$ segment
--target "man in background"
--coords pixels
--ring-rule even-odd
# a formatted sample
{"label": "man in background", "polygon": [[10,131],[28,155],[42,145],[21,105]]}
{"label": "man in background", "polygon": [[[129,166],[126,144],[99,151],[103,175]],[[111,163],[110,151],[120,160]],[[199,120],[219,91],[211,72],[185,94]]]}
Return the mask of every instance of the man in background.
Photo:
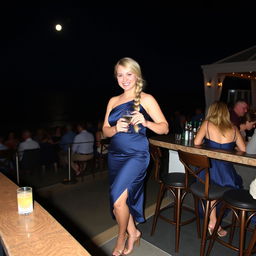
{"label": "man in background", "polygon": [[30,131],[29,130],[25,130],[22,132],[22,136],[23,142],[20,143],[18,147],[19,156],[20,160],[22,160],[24,151],[26,150],[39,149],[40,147],[39,143],[32,139],[32,135]]}
{"label": "man in background", "polygon": [[[78,123],[77,128],[78,133],[75,137],[73,142],[72,149],[71,165],[75,172],[77,177],[86,167],[86,162],[94,157],[94,138],[93,134],[87,131],[86,128],[86,124],[84,123]],[[77,163],[78,162],[83,162],[82,168],[79,168],[82,166]]]}

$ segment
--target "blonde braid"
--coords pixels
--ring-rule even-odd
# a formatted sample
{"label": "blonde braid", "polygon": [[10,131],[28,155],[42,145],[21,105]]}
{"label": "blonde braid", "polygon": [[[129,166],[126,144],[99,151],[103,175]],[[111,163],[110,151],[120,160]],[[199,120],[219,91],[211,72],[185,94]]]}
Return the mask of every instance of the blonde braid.
{"label": "blonde braid", "polygon": [[[134,110],[139,111],[140,111],[140,104],[141,94],[143,87],[143,81],[139,76],[137,79],[135,91],[134,105],[133,106]],[[135,132],[138,133],[140,128],[138,127],[140,126],[136,125],[134,127]]]}

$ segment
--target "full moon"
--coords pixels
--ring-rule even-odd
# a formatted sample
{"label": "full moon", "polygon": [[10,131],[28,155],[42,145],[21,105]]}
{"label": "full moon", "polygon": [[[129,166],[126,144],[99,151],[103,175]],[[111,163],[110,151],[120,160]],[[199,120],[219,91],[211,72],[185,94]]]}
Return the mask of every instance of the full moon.
{"label": "full moon", "polygon": [[62,26],[59,24],[58,23],[55,27],[55,28],[57,31],[61,31],[62,30]]}

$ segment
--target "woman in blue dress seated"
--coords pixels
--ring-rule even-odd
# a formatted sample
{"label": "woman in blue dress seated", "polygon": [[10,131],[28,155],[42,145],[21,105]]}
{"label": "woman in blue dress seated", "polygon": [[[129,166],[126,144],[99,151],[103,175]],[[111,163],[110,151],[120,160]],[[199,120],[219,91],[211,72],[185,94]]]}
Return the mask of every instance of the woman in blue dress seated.
{"label": "woman in blue dress seated", "polygon": [[119,226],[117,240],[112,255],[117,256],[130,254],[133,250],[134,243],[139,243],[141,235],[140,231],[136,227],[135,222],[145,222],[143,211],[144,189],[143,184],[150,158],[149,151],[148,140],[146,136],[146,128],[158,134],[168,134],[168,124],[156,100],[149,94],[142,92],[144,82],[139,64],[134,60],[130,58],[123,58],[116,63],[114,71],[118,84],[122,89],[123,93],[110,99],[107,106],[103,128],[103,132],[106,137],[112,137],[108,149],[108,161],[110,189],[110,201],[111,211]]}
{"label": "woman in blue dress seated", "polygon": [[[236,146],[236,149],[245,152],[245,143],[237,127],[232,124],[230,120],[230,117],[227,105],[222,102],[218,101],[211,104],[208,110],[206,118],[198,132],[194,140],[194,145],[200,145],[204,142],[206,146],[210,148],[228,150],[233,150]],[[234,188],[239,189],[243,187],[242,183],[242,179],[237,173],[231,162],[223,161],[219,160],[211,159],[210,178],[211,184],[215,184],[220,186]],[[208,227],[209,233],[213,230],[216,223],[216,207],[211,213],[209,222]],[[228,233],[220,227],[218,232],[219,236],[224,236]]]}

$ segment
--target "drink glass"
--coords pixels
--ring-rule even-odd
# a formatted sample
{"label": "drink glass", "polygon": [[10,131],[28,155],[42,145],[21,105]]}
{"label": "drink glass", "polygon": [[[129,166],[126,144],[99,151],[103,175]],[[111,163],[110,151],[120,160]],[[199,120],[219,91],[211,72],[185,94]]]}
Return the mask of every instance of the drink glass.
{"label": "drink glass", "polygon": [[176,133],[175,136],[175,141],[177,142],[181,141],[181,136],[182,138],[181,134]]}
{"label": "drink glass", "polygon": [[132,111],[128,110],[127,110],[123,112],[122,117],[123,118],[124,118],[126,123],[128,123],[128,132],[132,132],[130,130],[130,123],[133,116],[132,113]]}
{"label": "drink glass", "polygon": [[18,213],[22,215],[27,215],[33,212],[33,203],[32,188],[30,187],[21,187],[17,189],[17,197],[18,209]]}

